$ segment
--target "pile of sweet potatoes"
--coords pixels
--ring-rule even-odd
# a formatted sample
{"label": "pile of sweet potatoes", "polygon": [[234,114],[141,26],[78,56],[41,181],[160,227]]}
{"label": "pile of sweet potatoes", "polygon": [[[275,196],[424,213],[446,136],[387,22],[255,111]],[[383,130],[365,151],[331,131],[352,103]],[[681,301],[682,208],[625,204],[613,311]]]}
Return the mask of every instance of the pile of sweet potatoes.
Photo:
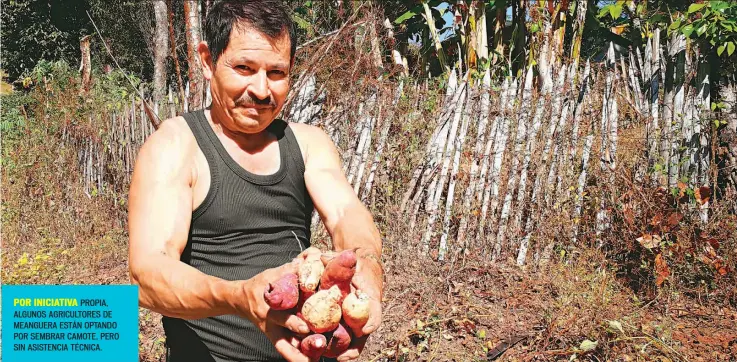
{"label": "pile of sweet potatoes", "polygon": [[296,314],[306,322],[312,333],[302,340],[300,347],[303,354],[313,359],[322,356],[334,358],[347,350],[351,343],[352,337],[351,329],[360,330],[367,322],[369,315],[369,300],[366,294],[351,288],[351,281],[355,273],[357,260],[354,250],[345,250],[324,264],[319,253],[308,254],[299,267],[298,274],[287,274],[268,286],[264,293],[264,298],[271,308],[278,310],[295,309]]}

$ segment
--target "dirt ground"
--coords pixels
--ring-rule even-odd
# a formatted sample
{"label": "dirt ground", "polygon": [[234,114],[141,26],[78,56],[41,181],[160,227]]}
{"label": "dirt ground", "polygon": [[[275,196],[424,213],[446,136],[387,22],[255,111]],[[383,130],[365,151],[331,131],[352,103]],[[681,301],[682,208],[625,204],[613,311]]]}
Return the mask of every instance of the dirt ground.
{"label": "dirt ground", "polygon": [[[652,300],[639,300],[614,277],[595,257],[590,255],[567,265],[553,264],[535,271],[467,259],[464,265],[458,263],[441,265],[421,257],[391,256],[386,257],[386,279],[383,322],[382,327],[371,336],[360,361],[693,361],[737,361],[737,310],[728,306],[706,305],[662,292]],[[160,315],[141,309],[140,318],[140,343],[141,361],[162,361],[164,339],[160,323]]]}

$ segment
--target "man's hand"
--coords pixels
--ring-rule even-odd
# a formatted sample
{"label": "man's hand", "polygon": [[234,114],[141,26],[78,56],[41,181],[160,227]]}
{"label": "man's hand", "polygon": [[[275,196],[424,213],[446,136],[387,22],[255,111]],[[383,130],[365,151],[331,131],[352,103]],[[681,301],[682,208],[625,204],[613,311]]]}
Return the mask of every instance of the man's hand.
{"label": "man's hand", "polygon": [[250,279],[239,284],[245,297],[245,301],[236,301],[235,307],[241,315],[247,318],[263,332],[275,346],[276,350],[290,362],[306,362],[310,360],[298,349],[299,342],[303,336],[309,333],[309,328],[303,320],[295,315],[293,310],[278,311],[270,308],[264,299],[264,292],[270,282],[274,282],[287,273],[297,273],[300,261],[295,259],[294,261],[279,267],[266,270]]}
{"label": "man's hand", "polygon": [[[358,358],[364,347],[370,334],[374,332],[380,326],[382,319],[382,308],[381,304],[383,292],[383,267],[378,256],[366,250],[358,249],[356,252],[358,261],[357,262],[356,272],[352,280],[352,287],[359,289],[369,296],[369,319],[362,329],[358,330],[352,329],[351,331],[354,337],[348,350],[337,357],[338,361],[345,361],[354,360]],[[325,263],[336,254],[329,252],[324,255],[323,259]]]}

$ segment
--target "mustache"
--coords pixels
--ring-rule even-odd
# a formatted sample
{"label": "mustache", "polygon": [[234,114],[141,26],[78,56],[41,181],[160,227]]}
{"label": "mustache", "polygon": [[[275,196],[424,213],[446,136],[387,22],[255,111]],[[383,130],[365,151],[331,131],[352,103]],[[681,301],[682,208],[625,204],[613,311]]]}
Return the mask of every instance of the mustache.
{"label": "mustache", "polygon": [[261,107],[265,106],[276,107],[276,103],[272,97],[270,96],[264,99],[260,99],[252,97],[246,93],[234,102],[236,106],[251,107]]}

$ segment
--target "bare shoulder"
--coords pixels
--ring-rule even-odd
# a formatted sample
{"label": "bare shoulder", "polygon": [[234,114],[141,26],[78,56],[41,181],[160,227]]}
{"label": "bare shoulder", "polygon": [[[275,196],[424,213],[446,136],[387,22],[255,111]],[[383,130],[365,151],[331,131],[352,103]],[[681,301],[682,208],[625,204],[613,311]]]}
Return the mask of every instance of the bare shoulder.
{"label": "bare shoulder", "polygon": [[154,173],[167,172],[174,172],[179,173],[184,168],[190,166],[196,147],[196,141],[184,118],[182,117],[175,117],[163,121],[157,130],[150,136],[146,140],[144,144],[139,151],[136,163],[136,170],[149,171]]}
{"label": "bare shoulder", "polygon": [[316,126],[299,123],[289,123],[298,142],[302,150],[305,161],[309,163],[310,155],[314,156],[326,153],[331,153],[336,152],[336,148],[332,140],[323,129]]}

